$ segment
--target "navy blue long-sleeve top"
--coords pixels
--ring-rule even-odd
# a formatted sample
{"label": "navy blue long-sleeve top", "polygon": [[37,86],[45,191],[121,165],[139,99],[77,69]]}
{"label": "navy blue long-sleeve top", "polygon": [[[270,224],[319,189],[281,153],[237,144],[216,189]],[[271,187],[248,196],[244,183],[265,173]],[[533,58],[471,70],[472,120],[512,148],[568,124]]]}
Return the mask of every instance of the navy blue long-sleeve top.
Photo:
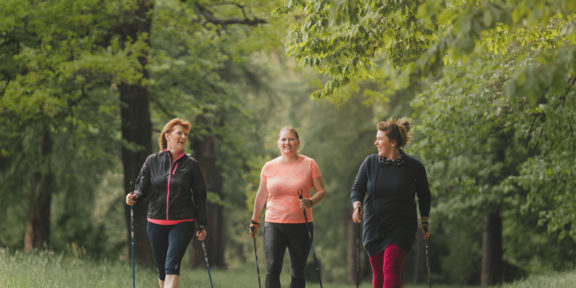
{"label": "navy blue long-sleeve top", "polygon": [[367,157],[360,166],[355,182],[351,190],[351,203],[358,201],[364,203],[364,226],[363,243],[368,255],[373,256],[382,252],[391,244],[395,244],[408,252],[413,244],[418,225],[415,196],[418,196],[418,206],[421,217],[429,216],[431,201],[431,195],[424,165],[417,159],[412,156],[405,154],[404,163],[400,165],[392,164],[387,165],[381,162],[377,154],[372,154]]}

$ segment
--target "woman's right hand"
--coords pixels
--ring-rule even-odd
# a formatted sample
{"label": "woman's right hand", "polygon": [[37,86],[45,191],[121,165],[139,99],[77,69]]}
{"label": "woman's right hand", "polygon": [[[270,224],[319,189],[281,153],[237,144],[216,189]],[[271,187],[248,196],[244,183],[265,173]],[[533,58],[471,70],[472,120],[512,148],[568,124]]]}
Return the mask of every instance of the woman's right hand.
{"label": "woman's right hand", "polygon": [[132,206],[136,204],[136,200],[138,197],[138,195],[131,192],[126,195],[126,203],[128,206]]}
{"label": "woman's right hand", "polygon": [[255,239],[257,234],[259,223],[253,220],[251,220],[250,223],[250,237],[251,239]]}
{"label": "woman's right hand", "polygon": [[207,238],[207,233],[206,229],[202,226],[199,230],[196,231],[196,235],[197,239],[201,241],[205,240],[206,236]]}
{"label": "woman's right hand", "polygon": [[363,214],[362,203],[358,201],[357,201],[353,203],[354,209],[354,211],[352,216],[353,222],[357,223],[361,223],[363,219]]}

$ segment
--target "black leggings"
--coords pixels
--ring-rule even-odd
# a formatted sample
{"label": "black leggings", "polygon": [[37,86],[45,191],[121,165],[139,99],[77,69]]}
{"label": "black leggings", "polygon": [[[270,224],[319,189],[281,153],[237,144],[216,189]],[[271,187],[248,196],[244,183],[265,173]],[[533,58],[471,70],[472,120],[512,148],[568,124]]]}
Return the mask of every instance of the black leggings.
{"label": "black leggings", "polygon": [[147,232],[154,256],[158,272],[158,276],[160,280],[164,281],[167,274],[170,275],[180,275],[180,264],[188,246],[194,234],[194,222],[184,222],[174,225],[160,225],[149,222],[147,224]]}
{"label": "black leggings", "polygon": [[[270,223],[266,222],[264,225],[264,249],[267,263],[266,288],[280,288],[280,274],[282,269],[285,252],[287,247],[289,252],[291,269],[291,288],[304,288],[306,284],[305,279],[305,270],[308,256],[312,242],[309,239],[305,223],[297,224],[292,224]],[[313,234],[313,223],[309,224],[312,236]]]}

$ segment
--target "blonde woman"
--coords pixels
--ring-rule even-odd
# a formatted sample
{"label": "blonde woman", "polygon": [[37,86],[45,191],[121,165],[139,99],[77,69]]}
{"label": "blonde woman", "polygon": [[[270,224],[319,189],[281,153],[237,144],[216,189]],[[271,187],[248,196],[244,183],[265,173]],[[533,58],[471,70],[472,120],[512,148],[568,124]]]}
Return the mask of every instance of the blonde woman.
{"label": "blonde woman", "polygon": [[[300,142],[298,132],[290,127],[285,127],[280,130],[277,145],[281,155],[265,164],[261,172],[259,189],[256,195],[251,223],[250,238],[255,239],[259,224],[259,217],[266,203],[266,208],[264,228],[264,249],[266,257],[267,269],[265,288],[275,288],[280,287],[280,275],[286,249],[288,249],[291,267],[291,287],[298,288],[305,288],[305,270],[307,259],[312,243],[308,236],[303,209],[310,224],[309,229],[313,230],[313,221],[312,208],[318,205],[325,197],[325,189],[320,170],[314,159],[299,154],[298,149]],[[298,198],[301,190],[302,199]]]}

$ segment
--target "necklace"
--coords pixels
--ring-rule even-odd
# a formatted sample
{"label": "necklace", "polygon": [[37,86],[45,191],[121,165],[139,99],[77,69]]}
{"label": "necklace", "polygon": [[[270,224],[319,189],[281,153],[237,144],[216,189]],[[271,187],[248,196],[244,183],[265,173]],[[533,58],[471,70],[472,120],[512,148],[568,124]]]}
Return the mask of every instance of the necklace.
{"label": "necklace", "polygon": [[395,166],[399,166],[403,165],[406,161],[406,155],[404,151],[403,150],[399,150],[399,157],[396,157],[392,159],[389,159],[385,157],[381,156],[379,156],[379,163],[384,165],[387,166],[391,165]]}

